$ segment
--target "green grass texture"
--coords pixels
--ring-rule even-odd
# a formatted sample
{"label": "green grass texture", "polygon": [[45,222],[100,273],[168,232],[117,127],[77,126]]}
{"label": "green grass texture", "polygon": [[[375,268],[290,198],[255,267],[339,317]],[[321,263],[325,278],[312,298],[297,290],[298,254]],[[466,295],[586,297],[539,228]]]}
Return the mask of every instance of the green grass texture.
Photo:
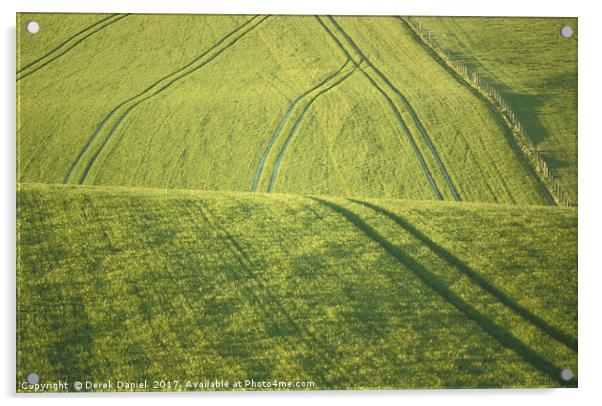
{"label": "green grass texture", "polygon": [[18,193],[19,268],[18,295],[17,324],[18,343],[17,366],[18,377],[34,370],[47,379],[81,380],[187,378],[315,380],[317,389],[530,387],[575,386],[577,381],[560,382],[560,369],[569,367],[577,374],[576,209],[390,200],[362,200],[259,193],[185,191],[30,184],[22,184]]}
{"label": "green grass texture", "polygon": [[[314,381],[316,389],[577,387],[577,207],[558,207],[531,161],[522,150],[499,110],[444,63],[400,17],[344,16],[84,14],[19,13],[17,17],[17,389],[28,373],[37,372],[43,381],[238,380]],[[420,18],[446,48],[499,88],[572,198],[577,202],[577,41],[560,38],[560,25],[577,25],[576,19]],[[29,20],[41,24],[37,35],[25,31]],[[575,377],[565,382],[559,375],[567,367]]]}
{"label": "green grass texture", "polygon": [[[58,183],[236,191],[253,191],[369,197],[527,204],[550,204],[554,201],[519,148],[498,112],[481,96],[449,72],[402,20],[391,17],[234,16],[119,15],[88,15],[79,32],[68,24],[59,34],[67,40],[47,40],[46,48],[61,44],[45,56],[28,33],[19,31],[20,56],[17,76],[18,100],[18,181],[25,182]],[[19,21],[39,18],[42,27],[55,21],[56,15],[23,15]]]}
{"label": "green grass texture", "polygon": [[[420,17],[419,21],[434,32],[438,41],[473,70],[492,82],[508,101],[536,145],[573,200],[577,202],[577,61],[578,22],[576,18],[494,18]],[[559,35],[561,26],[570,25],[574,33],[570,40]]]}

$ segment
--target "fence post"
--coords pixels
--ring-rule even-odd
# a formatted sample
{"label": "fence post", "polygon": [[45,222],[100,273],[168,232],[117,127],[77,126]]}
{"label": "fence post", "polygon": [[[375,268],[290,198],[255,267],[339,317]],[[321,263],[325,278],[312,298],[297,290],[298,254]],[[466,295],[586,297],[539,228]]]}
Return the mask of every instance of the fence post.
{"label": "fence post", "polygon": [[[476,88],[492,100],[509,123],[513,133],[520,137],[517,141],[526,154],[533,154],[536,165],[544,178],[550,186],[552,193],[560,204],[567,206],[571,206],[570,200],[558,181],[550,169],[546,161],[541,157],[540,153],[532,139],[528,135],[522,123],[507,101],[491,83],[480,76],[477,72],[473,72],[460,59],[455,57],[451,51],[439,45],[438,41],[434,40],[434,35],[421,24],[423,23],[409,16],[405,18],[409,21],[408,25],[418,31],[419,36],[437,53],[444,56],[450,66],[461,76],[465,79],[468,84],[473,83]],[[428,33],[428,41],[426,37]]]}

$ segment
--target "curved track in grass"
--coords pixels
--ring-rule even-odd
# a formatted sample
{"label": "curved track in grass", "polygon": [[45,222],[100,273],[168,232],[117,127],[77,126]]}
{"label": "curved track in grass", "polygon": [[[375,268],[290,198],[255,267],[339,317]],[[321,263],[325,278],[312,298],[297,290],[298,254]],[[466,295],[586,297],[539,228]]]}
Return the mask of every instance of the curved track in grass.
{"label": "curved track in grass", "polygon": [[322,95],[339,85],[356,71],[355,65],[351,70],[347,71],[341,70],[328,81],[325,82],[318,91],[307,103],[299,115],[293,127],[287,137],[275,161],[272,171],[268,188],[269,193],[273,192],[281,163],[287,148],[301,124],[302,121],[306,113],[314,102]]}
{"label": "curved track in grass", "polygon": [[105,118],[97,128],[81,151],[69,170],[63,183],[74,183],[85,184],[94,170],[98,166],[97,162],[102,161],[102,155],[106,153],[106,147],[121,124],[127,117],[131,111],[145,101],[161,93],[181,79],[186,77],[209,63],[265,21],[270,16],[254,16],[220,39],[213,45],[184,66],[170,73],[151,84],[141,92],[117,105]]}
{"label": "curved track in grass", "polygon": [[450,190],[456,201],[460,201],[461,199],[459,194],[444,165],[440,156],[431,139],[410,102],[400,90],[391,82],[389,78],[374,65],[365,55],[353,40],[336,21],[331,15],[329,18],[354,49],[358,53],[383,81],[389,89],[391,89],[402,103],[412,118],[412,120],[418,129],[423,139],[428,146],[440,170],[443,175]]}
{"label": "curved track in grass", "polygon": [[322,86],[340,72],[351,62],[348,59],[338,70],[330,74],[313,87],[307,90],[295,99],[281,119],[269,142],[265,149],[259,162],[251,189],[252,192],[256,192],[266,160],[274,144],[278,138],[289,117],[297,105],[308,95]]}
{"label": "curved track in grass", "polygon": [[128,16],[130,14],[114,14],[101,20],[100,20],[68,38],[63,42],[45,55],[21,68],[17,73],[16,81],[18,81],[36,72],[59,58],[91,36],[107,27]]}

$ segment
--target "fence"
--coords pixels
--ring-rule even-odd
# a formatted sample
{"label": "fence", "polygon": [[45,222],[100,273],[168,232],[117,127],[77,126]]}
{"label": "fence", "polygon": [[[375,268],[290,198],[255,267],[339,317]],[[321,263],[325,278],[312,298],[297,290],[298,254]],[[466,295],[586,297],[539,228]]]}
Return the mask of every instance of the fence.
{"label": "fence", "polygon": [[519,146],[526,156],[534,162],[538,173],[544,182],[549,188],[552,195],[558,204],[568,206],[573,205],[568,195],[559,183],[558,179],[551,171],[548,163],[542,156],[536,145],[528,135],[523,125],[506,100],[492,84],[473,71],[450,51],[439,44],[434,34],[426,28],[418,21],[411,17],[400,17],[416,34],[420,38],[436,53],[441,56],[443,60],[471,86],[475,88],[482,94],[491,101],[494,106],[498,109],[510,128]]}

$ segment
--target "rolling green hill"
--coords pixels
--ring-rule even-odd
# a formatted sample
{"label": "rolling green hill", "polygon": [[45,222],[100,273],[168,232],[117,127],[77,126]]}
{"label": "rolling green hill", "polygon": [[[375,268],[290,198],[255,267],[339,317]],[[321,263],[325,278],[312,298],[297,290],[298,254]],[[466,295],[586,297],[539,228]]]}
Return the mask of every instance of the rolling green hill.
{"label": "rolling green hill", "polygon": [[262,194],[36,185],[23,184],[18,195],[19,266],[18,295],[18,375],[34,369],[47,379],[85,380],[196,379],[314,380],[317,389],[524,386],[544,387],[575,383],[559,383],[560,368],[570,367],[577,373],[576,332],[576,209],[414,202],[394,200],[351,201],[346,199]]}
{"label": "rolling green hill", "polygon": [[[455,74],[401,17],[99,14],[75,15],[20,13],[17,17],[17,391],[28,372],[36,371],[44,382],[88,380],[257,380],[315,381],[311,389],[539,387],[577,386],[577,208],[560,207],[495,105]],[[550,30],[562,20],[456,19],[423,19],[469,66],[490,79],[509,100],[576,203],[576,42],[553,38]],[[27,33],[24,26],[33,19],[40,23],[39,34]],[[559,373],[569,367],[575,378],[562,380]],[[521,38],[532,20],[534,32]]]}
{"label": "rolling green hill", "polygon": [[[534,141],[576,204],[578,199],[577,190],[577,50],[578,25],[576,18],[485,18],[419,17],[420,21],[437,35],[437,40],[475,71],[493,82],[519,116],[529,135]],[[576,34],[570,40],[559,36],[560,27],[570,25]]]}
{"label": "rolling green hill", "polygon": [[401,20],[392,17],[188,16],[177,16],[117,15],[107,26],[32,74],[18,78],[19,106],[19,180],[25,182],[87,184],[243,191],[253,190],[291,193],[531,204],[547,204],[551,198],[518,148],[499,115],[486,102],[448,72]]}

